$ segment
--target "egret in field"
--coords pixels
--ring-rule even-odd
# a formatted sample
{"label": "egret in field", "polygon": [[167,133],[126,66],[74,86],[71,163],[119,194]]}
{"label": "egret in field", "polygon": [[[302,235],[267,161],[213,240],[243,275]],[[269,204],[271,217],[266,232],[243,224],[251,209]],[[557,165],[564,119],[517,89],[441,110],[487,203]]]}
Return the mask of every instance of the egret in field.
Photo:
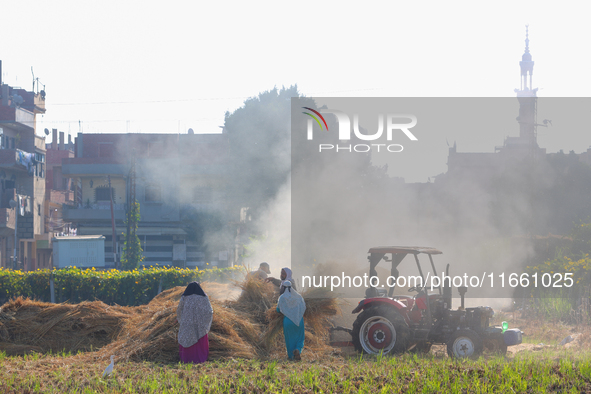
{"label": "egret in field", "polygon": [[110,358],[111,362],[106,368],[104,371],[103,376],[104,378],[106,375],[110,375],[112,373],[114,365],[114,356],[113,354]]}

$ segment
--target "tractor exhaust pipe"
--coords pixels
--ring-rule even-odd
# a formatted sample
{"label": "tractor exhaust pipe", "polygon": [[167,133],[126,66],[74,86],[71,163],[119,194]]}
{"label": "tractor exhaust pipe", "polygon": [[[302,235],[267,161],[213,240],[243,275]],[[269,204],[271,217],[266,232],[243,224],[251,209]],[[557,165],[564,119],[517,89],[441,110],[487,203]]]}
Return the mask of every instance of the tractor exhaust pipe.
{"label": "tractor exhaust pipe", "polygon": [[464,310],[464,306],[465,294],[467,292],[468,288],[464,286],[460,287],[458,287],[458,291],[460,295],[461,299],[461,310]]}

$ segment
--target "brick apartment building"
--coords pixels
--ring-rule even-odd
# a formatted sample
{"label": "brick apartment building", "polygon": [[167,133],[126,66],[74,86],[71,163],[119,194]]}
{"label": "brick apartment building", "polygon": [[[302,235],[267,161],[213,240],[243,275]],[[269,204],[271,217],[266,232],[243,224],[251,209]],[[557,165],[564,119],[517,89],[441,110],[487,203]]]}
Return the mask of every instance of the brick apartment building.
{"label": "brick apartment building", "polygon": [[[75,140],[74,157],[62,158],[61,177],[70,178],[77,187],[64,183],[64,189],[75,190],[74,202],[65,204],[63,210],[63,221],[72,223],[76,227],[78,235],[105,235],[105,267],[114,266],[110,201],[113,197],[113,214],[116,228],[117,254],[119,259],[127,228],[124,221],[133,196],[140,205],[141,218],[137,233],[144,251],[144,265],[170,265],[196,267],[233,265],[236,253],[233,242],[217,250],[203,250],[188,237],[185,219],[188,212],[208,212],[220,215],[225,223],[239,221],[239,211],[234,215],[229,212],[226,193],[228,141],[226,134],[87,134],[79,133]],[[57,177],[57,168],[53,167],[53,177]],[[134,162],[135,174],[131,167]]]}
{"label": "brick apartment building", "polygon": [[[32,270],[43,267],[49,267],[49,258],[51,251],[47,242],[49,238],[44,234],[45,164],[45,137],[36,136],[36,115],[45,113],[45,91],[33,92],[3,84],[1,79],[2,69],[0,60],[0,266],[12,268],[15,243],[15,225],[18,268],[25,270]],[[11,207],[11,201],[17,205],[15,208]]]}
{"label": "brick apartment building", "polygon": [[46,184],[45,209],[44,213],[45,217],[45,232],[59,234],[71,234],[70,223],[63,221],[62,207],[64,204],[69,205],[74,204],[75,190],[78,185],[70,178],[64,177],[62,173],[62,159],[74,158],[74,145],[69,134],[68,137],[68,143],[65,143],[64,132],[59,132],[59,143],[57,129],[53,129],[52,139],[51,143],[46,144]]}

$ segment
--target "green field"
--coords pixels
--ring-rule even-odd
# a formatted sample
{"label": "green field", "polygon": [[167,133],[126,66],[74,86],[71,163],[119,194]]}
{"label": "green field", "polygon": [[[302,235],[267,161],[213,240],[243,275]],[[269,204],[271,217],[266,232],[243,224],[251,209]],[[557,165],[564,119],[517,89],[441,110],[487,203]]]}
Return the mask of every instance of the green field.
{"label": "green field", "polygon": [[324,360],[307,361],[304,352],[304,361],[297,363],[286,361],[249,361],[238,359],[212,362],[195,366],[176,364],[170,365],[116,361],[113,375],[103,379],[101,375],[107,363],[88,364],[73,356],[34,355],[11,357],[0,354],[0,393],[238,393],[455,393],[591,393],[591,354],[560,351],[533,352],[521,352],[512,359],[500,357],[458,361],[439,356],[355,357],[332,356]]}

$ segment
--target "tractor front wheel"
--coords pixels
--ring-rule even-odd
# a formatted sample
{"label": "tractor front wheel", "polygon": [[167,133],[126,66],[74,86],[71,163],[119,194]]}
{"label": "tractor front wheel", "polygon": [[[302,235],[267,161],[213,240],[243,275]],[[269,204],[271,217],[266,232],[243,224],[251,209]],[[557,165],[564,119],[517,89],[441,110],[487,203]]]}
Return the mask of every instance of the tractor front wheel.
{"label": "tractor front wheel", "polygon": [[353,324],[352,337],[356,351],[368,354],[385,354],[402,353],[408,348],[408,344],[410,333],[408,326],[399,312],[388,306],[375,306],[367,309],[361,313]]}
{"label": "tractor front wheel", "polygon": [[479,335],[473,331],[468,329],[463,329],[455,332],[447,343],[447,350],[450,357],[459,358],[476,358],[483,352],[483,342]]}

